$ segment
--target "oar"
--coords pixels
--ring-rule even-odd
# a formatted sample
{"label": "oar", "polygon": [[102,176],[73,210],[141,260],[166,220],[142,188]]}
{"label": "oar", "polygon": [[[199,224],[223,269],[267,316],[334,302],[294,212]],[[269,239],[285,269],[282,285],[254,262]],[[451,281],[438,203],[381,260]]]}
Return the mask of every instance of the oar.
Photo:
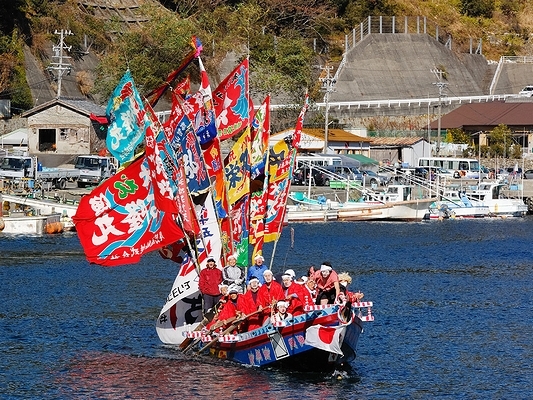
{"label": "oar", "polygon": [[[235,320],[232,325],[222,332],[219,336],[223,336],[226,335],[232,331],[242,322],[251,316],[255,315],[270,307],[271,306],[267,306],[267,307],[261,309],[244,316],[240,318]],[[218,337],[217,337],[197,351],[197,355],[198,354],[209,348],[217,341],[218,341]]]}
{"label": "oar", "polygon": [[[193,340],[193,338],[185,338],[183,342],[180,344],[179,348],[185,352],[191,346],[189,346]],[[209,322],[207,318],[204,317],[202,321],[199,324],[194,330],[194,331],[198,331],[204,328],[208,322]]]}
{"label": "oar", "polygon": [[[185,353],[187,352],[197,344],[201,339],[202,338],[197,338],[193,340],[194,339],[190,338],[188,346],[182,351]],[[209,330],[206,334],[206,336],[211,334],[214,330],[218,329],[221,325],[218,324],[222,321],[217,321]],[[230,320],[227,322],[233,322],[236,318],[237,317],[233,317],[228,319]],[[182,348],[181,345],[180,348]],[[197,330],[199,329],[194,329]]]}

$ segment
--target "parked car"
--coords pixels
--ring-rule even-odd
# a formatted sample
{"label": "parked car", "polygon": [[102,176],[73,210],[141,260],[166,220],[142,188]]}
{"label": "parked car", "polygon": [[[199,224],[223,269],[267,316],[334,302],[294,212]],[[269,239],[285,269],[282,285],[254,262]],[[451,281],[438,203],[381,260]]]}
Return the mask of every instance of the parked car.
{"label": "parked car", "polygon": [[454,175],[453,171],[438,167],[428,167],[430,175],[430,178],[433,182],[438,177],[442,178],[440,179],[446,178],[448,179],[453,178]]}
{"label": "parked car", "polygon": [[[299,167],[294,171],[293,176],[292,183],[295,185],[309,185],[310,172],[308,167]],[[329,185],[329,179],[325,180],[325,174],[316,168],[311,168],[312,177],[311,184],[313,185],[320,186]]]}
{"label": "parked car", "polygon": [[519,95],[525,97],[532,97],[533,95],[533,85],[526,85],[519,93]]}
{"label": "parked car", "polygon": [[531,170],[526,170],[523,175],[523,178],[526,179],[533,179],[533,169],[529,169]]}
{"label": "parked car", "polygon": [[326,185],[328,185],[330,180],[333,180],[341,178],[345,179],[363,181],[363,174],[358,168],[354,166],[344,165],[330,165],[328,166],[323,166],[324,170],[329,171],[324,174],[325,175]]}
{"label": "parked car", "polygon": [[378,174],[374,171],[370,170],[361,170],[362,173],[364,178],[365,185],[377,185],[382,186],[386,185],[389,179],[387,176]]}
{"label": "parked car", "polygon": [[497,174],[497,179],[503,180],[515,178],[522,176],[522,168],[518,167],[516,173],[515,172],[515,168],[513,167],[509,167],[505,168],[502,168],[498,169]]}

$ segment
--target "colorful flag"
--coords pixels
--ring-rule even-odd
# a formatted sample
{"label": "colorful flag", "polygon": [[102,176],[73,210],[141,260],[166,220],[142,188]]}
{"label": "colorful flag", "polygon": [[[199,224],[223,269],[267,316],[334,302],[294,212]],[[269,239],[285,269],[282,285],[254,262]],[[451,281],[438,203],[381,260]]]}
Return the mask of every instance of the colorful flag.
{"label": "colorful flag", "polygon": [[279,238],[284,221],[292,171],[295,160],[296,150],[292,145],[299,145],[301,132],[305,115],[308,106],[306,97],[306,101],[298,118],[295,130],[295,134],[291,137],[287,137],[276,143],[270,151],[269,160],[268,179],[267,210],[265,218],[264,235],[264,242],[270,242],[275,241]]}
{"label": "colorful flag", "polygon": [[293,136],[292,147],[297,150],[300,146],[302,129],[303,129],[303,124],[304,118],[308,108],[309,103],[308,102],[308,94],[306,93],[304,100],[304,104],[300,113],[298,117]]}
{"label": "colorful flag", "polygon": [[256,112],[252,121],[251,128],[251,133],[252,137],[251,146],[250,164],[251,168],[251,178],[253,179],[265,173],[266,156],[268,147],[268,142],[270,135],[270,97],[267,96],[260,108]]}
{"label": "colorful flag", "polygon": [[250,162],[249,158],[250,152],[250,130],[248,126],[234,145],[225,160],[225,167],[226,187],[229,205],[231,205],[235,203],[246,194],[249,194],[250,182]]}
{"label": "colorful flag", "polygon": [[232,206],[231,215],[233,231],[234,253],[237,257],[237,265],[244,267],[248,267],[249,229],[249,203],[250,197],[248,193]]}
{"label": "colorful flag", "polygon": [[306,328],[305,344],[329,352],[341,355],[343,355],[341,348],[345,336],[346,326],[329,327],[320,325],[314,325]]}
{"label": "colorful flag", "polygon": [[160,209],[177,215],[178,209],[175,197],[177,190],[173,188],[174,184],[173,177],[175,174],[176,166],[173,158],[168,155],[164,150],[164,142],[160,142],[156,141],[156,132],[162,132],[162,128],[155,114],[148,103],[146,106],[146,113],[149,123],[146,130],[145,143],[145,155],[148,165],[154,191],[155,204]]}
{"label": "colorful flag", "polygon": [[201,231],[201,238],[196,240],[196,246],[198,257],[198,261],[202,268],[203,269],[206,265],[208,257],[213,257],[216,261],[221,260],[222,254],[222,248],[223,242],[221,237],[221,233],[212,195],[209,193],[203,203],[195,206],[195,210]]}
{"label": "colorful flag", "polygon": [[144,138],[147,125],[144,108],[139,94],[135,86],[129,70],[128,69],[115,89],[108,103],[106,111],[107,118],[110,122],[108,129],[106,141],[107,148],[114,157],[122,164],[131,160],[134,156],[137,146],[141,143]]}
{"label": "colorful flag", "polygon": [[216,118],[217,129],[220,140],[224,140],[232,137],[240,133],[249,123],[249,109],[250,105],[249,96],[249,84],[248,80],[249,74],[248,59],[244,59],[219,85],[213,92],[213,100]]}
{"label": "colorful flag", "polygon": [[173,99],[173,105],[169,119],[164,123],[164,130],[157,138],[158,142],[167,141],[175,160],[182,159],[185,170],[189,193],[193,196],[207,192],[210,187],[209,176],[205,164],[201,148],[191,123],[182,107],[181,101],[175,93]]}
{"label": "colorful flag", "polygon": [[216,204],[218,219],[227,218],[229,209],[226,192],[224,169],[221,150],[220,147],[220,141],[217,137],[206,144],[202,146],[204,160],[212,187],[213,192]]}
{"label": "colorful flag", "polygon": [[251,125],[252,133],[251,156],[251,176],[252,180],[250,190],[251,194],[250,203],[250,215],[249,240],[250,244],[255,244],[252,259],[258,254],[262,252],[264,225],[264,219],[266,212],[268,177],[267,162],[269,150],[268,143],[270,132],[270,98],[268,95],[262,105],[256,112]]}
{"label": "colorful flag", "polygon": [[190,196],[185,175],[185,170],[182,161],[178,160],[177,172],[175,182],[177,187],[176,200],[179,215],[178,219],[182,228],[189,236],[194,238],[198,237],[201,232],[198,220],[195,212],[194,211],[194,205]]}
{"label": "colorful flag", "polygon": [[251,193],[250,206],[250,233],[249,238],[250,244],[256,244],[256,250],[254,250],[254,254],[262,248],[262,240],[264,232],[264,219],[266,215],[268,196],[267,198],[268,190],[268,179],[266,176],[261,189]]}
{"label": "colorful flag", "polygon": [[183,99],[188,99],[191,95],[191,86],[190,77],[186,76],[182,81],[178,82],[178,84],[174,87],[173,92],[177,94]]}
{"label": "colorful flag", "polygon": [[202,297],[198,286],[199,274],[194,262],[187,253],[182,252],[179,257],[183,260],[179,272],[175,279],[171,290],[161,311],[156,324],[156,330],[161,340],[165,343],[180,343],[185,339],[183,335],[187,329],[190,329],[189,325],[199,321],[202,317]]}
{"label": "colorful flag", "polygon": [[151,173],[147,157],[143,156],[134,161],[122,171],[105,181],[88,195],[82,198],[73,219],[76,226],[79,238],[89,262],[107,266],[136,263],[146,253],[177,241],[184,236],[183,232],[176,223],[174,214],[161,209],[157,205]]}
{"label": "colorful flag", "polygon": [[183,108],[190,120],[192,121],[194,129],[202,145],[217,137],[217,132],[215,114],[212,98],[212,93],[208,77],[200,58],[198,58],[201,77],[201,84],[199,90],[192,96],[187,99],[183,104]]}
{"label": "colorful flag", "polygon": [[290,180],[288,176],[276,181],[269,181],[267,199],[267,211],[265,217],[263,241],[266,243],[275,241],[279,238],[284,221],[285,214],[290,184]]}

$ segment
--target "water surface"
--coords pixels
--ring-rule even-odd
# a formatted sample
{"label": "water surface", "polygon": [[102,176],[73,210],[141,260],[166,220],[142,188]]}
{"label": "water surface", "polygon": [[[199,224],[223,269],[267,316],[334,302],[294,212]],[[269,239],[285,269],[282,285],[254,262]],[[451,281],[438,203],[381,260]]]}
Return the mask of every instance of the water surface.
{"label": "water surface", "polygon": [[[349,271],[354,278],[351,288],[365,292],[365,300],[374,301],[375,322],[365,324],[352,374],[339,382],[327,374],[300,374],[288,371],[249,368],[199,356],[185,357],[173,348],[160,343],[155,332],[155,320],[176,275],[176,266],[154,254],[147,255],[139,264],[113,268],[88,265],[75,234],[27,237],[0,235],[0,399],[54,398],[123,399],[201,398],[344,399],[438,398],[451,399],[523,399],[533,397],[533,359],[531,287],[533,268],[531,245],[532,217],[521,219],[426,222],[420,223],[366,222],[317,224],[295,224],[285,230],[276,250],[273,266],[275,273],[292,267],[301,276],[309,267],[330,260],[338,272]],[[269,264],[272,250],[269,246],[265,255]]]}

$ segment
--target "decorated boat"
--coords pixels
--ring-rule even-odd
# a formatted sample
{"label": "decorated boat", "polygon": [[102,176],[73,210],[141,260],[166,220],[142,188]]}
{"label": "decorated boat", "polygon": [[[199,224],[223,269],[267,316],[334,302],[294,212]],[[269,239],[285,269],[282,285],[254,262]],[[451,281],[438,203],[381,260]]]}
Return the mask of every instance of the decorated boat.
{"label": "decorated boat", "polygon": [[[273,243],[272,259],[285,222],[287,200],[296,152],[299,146],[307,102],[307,94],[292,134],[270,147],[270,109],[268,96],[252,116],[248,90],[248,60],[244,59],[212,92],[200,58],[201,44],[193,40],[193,50],[160,88],[151,92],[144,103],[135,87],[131,73],[127,71],[109,101],[107,111],[109,123],[106,148],[124,167],[81,199],[73,219],[77,232],[89,262],[106,266],[114,266],[136,263],[147,252],[158,251],[165,260],[179,264],[177,276],[156,321],[156,332],[163,343],[190,350],[188,343],[192,338],[199,351],[251,365],[263,365],[320,349],[312,340],[313,330],[334,348],[345,346],[347,357],[354,352],[364,319],[371,320],[370,303],[345,305],[342,312],[337,305],[307,310],[282,326],[272,324],[247,332],[236,332],[233,323],[219,331],[202,331],[208,314],[203,312],[203,298],[199,288],[199,277],[211,260],[222,270],[232,254],[238,268],[245,270],[257,255],[262,255],[264,243]],[[171,87],[173,104],[168,120],[161,123],[152,108],[164,91]],[[197,58],[201,83],[197,92],[191,93],[187,77],[179,75]],[[234,137],[234,143],[226,157],[222,158],[220,143]],[[326,351],[328,359],[338,360],[339,351]],[[336,329],[334,337],[328,337],[330,329]],[[366,307],[367,316],[363,317],[361,310]]]}

